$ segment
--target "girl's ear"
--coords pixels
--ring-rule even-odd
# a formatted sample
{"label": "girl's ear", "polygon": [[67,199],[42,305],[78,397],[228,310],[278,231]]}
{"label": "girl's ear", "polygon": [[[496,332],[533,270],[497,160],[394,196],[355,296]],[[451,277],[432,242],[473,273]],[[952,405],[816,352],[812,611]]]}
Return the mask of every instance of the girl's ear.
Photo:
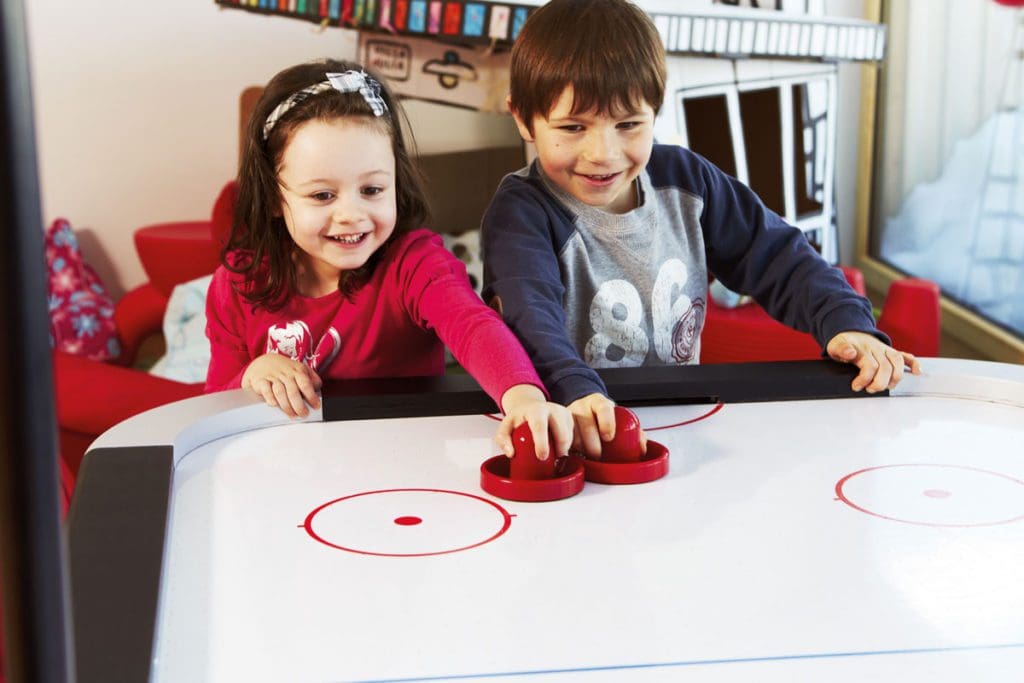
{"label": "girl's ear", "polygon": [[518,112],[512,106],[510,96],[506,96],[506,104],[513,117],[520,134],[524,141],[532,143],[534,142],[533,136],[530,130]]}

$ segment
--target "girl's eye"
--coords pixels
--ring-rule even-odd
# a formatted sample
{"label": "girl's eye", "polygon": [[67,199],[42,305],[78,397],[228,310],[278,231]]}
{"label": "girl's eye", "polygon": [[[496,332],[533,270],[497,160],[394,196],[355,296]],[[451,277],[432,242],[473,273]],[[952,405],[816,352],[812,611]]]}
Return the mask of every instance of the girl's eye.
{"label": "girl's eye", "polygon": [[334,196],[332,192],[324,191],[320,191],[309,196],[316,201],[323,202],[330,201]]}
{"label": "girl's eye", "polygon": [[370,196],[374,196],[379,194],[384,191],[384,188],[377,186],[372,186],[368,187],[364,187],[362,191],[364,195]]}

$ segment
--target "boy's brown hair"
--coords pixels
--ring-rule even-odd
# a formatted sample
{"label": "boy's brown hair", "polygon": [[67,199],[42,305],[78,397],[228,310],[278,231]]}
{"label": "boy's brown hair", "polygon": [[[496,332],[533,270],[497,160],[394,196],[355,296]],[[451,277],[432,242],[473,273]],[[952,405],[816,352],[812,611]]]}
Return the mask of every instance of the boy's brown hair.
{"label": "boy's brown hair", "polygon": [[571,85],[574,91],[573,114],[595,110],[608,114],[636,111],[644,101],[657,113],[663,102],[666,78],[665,52],[661,38],[649,16],[642,10],[627,0],[553,0],[531,13],[513,46],[510,71],[510,106],[532,133],[533,118],[537,115],[546,118],[566,87]]}

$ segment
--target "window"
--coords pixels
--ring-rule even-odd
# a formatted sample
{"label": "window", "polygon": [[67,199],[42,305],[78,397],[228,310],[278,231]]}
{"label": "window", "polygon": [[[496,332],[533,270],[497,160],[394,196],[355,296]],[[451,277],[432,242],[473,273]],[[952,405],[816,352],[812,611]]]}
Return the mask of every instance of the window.
{"label": "window", "polygon": [[787,65],[788,74],[767,78],[748,77],[720,85],[701,86],[681,89],[677,93],[682,144],[712,161],[720,168],[753,189],[768,207],[807,233],[812,242],[832,263],[837,260],[834,235],[833,186],[834,113],[836,96],[836,78],[834,65]]}
{"label": "window", "polygon": [[889,27],[888,52],[880,69],[865,75],[865,98],[876,103],[866,118],[861,186],[870,188],[870,198],[862,198],[858,240],[858,262],[872,286],[882,289],[894,278],[907,275],[935,280],[943,290],[944,329],[989,358],[1024,363],[1024,73],[1024,10],[1007,7],[992,0],[898,0],[879,3],[880,20]]}

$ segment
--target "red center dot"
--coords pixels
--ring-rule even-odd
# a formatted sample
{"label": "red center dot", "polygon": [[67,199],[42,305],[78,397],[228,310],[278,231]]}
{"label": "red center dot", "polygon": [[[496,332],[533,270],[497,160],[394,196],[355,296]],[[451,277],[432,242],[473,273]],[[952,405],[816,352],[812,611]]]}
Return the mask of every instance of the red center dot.
{"label": "red center dot", "polygon": [[950,497],[952,493],[946,490],[936,489],[928,489],[923,492],[925,496],[933,498],[945,498]]}
{"label": "red center dot", "polygon": [[419,524],[423,521],[421,518],[414,516],[402,516],[394,519],[394,523],[399,525],[406,526],[410,526]]}

